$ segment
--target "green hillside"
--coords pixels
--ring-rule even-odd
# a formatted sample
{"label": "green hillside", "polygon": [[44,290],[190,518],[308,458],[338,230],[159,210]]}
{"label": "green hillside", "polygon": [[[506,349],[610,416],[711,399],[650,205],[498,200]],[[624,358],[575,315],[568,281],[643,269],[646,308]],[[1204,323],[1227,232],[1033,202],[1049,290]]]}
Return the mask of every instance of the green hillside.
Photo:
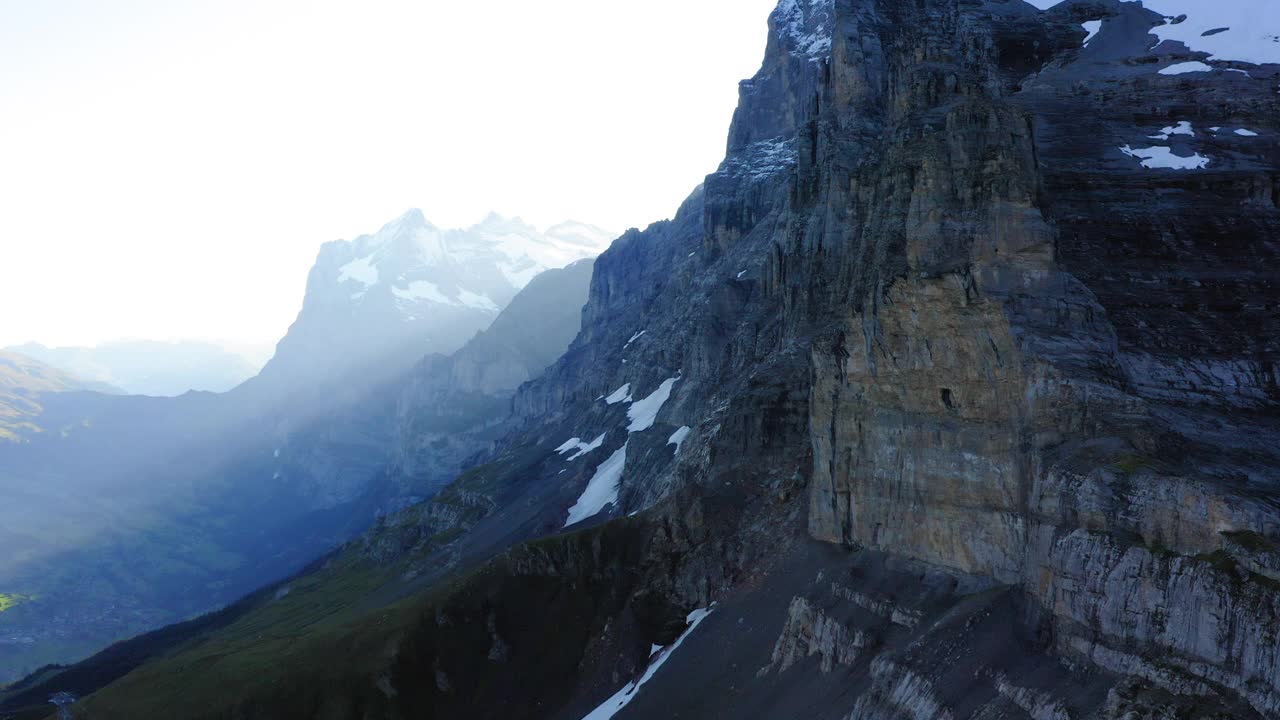
{"label": "green hillside", "polygon": [[109,387],[83,381],[68,373],[59,370],[23,355],[6,351],[0,351],[0,441],[19,441],[24,435],[46,431],[38,422],[43,409],[39,398],[45,394],[73,391],[110,391]]}

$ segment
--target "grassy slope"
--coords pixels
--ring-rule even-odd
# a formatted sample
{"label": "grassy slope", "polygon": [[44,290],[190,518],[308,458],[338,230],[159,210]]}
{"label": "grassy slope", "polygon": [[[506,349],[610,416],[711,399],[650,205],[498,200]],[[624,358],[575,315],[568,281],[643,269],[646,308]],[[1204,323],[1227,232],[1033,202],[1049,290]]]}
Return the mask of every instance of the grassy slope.
{"label": "grassy slope", "polygon": [[[222,612],[122,643],[81,664],[64,669],[49,668],[10,690],[9,698],[0,697],[20,717],[41,717],[43,698],[60,688],[87,684],[87,690],[143,662],[143,666],[111,686],[104,699],[91,698],[82,705],[94,718],[193,717],[200,714],[192,709],[218,707],[227,687],[236,687],[235,697],[260,695],[287,676],[307,668],[320,659],[317,667],[345,668],[344,673],[359,665],[354,660],[371,654],[353,652],[352,643],[359,644],[359,637],[348,638],[347,624],[368,614],[366,599],[395,578],[396,567],[381,567],[365,562],[353,547],[293,580],[261,592]],[[391,630],[392,624],[376,623],[375,631]],[[333,647],[330,641],[335,636],[344,639],[341,647]]]}
{"label": "grassy slope", "polygon": [[[141,667],[80,703],[80,711],[96,720],[174,717],[202,720],[221,718],[270,718],[274,720],[326,720],[461,717],[521,719],[564,703],[575,685],[584,654],[635,595],[635,575],[627,571],[643,543],[640,523],[622,519],[604,526],[523,544],[462,576],[381,608],[367,601],[395,583],[404,563],[391,567],[370,565],[352,548],[324,569],[293,582],[288,596],[268,600],[232,624]],[[508,657],[496,663],[489,654],[493,624],[507,642]],[[633,643],[642,654],[654,637],[651,631]]]}
{"label": "grassy slope", "polygon": [[25,433],[42,431],[36,421],[42,410],[38,400],[40,394],[90,389],[88,385],[73,376],[20,354],[0,350],[0,440],[17,441]]}
{"label": "grassy slope", "polygon": [[[326,696],[353,698],[378,704],[377,698],[369,698],[369,674],[388,667],[387,648],[395,647],[423,603],[437,591],[422,591],[422,578],[414,578],[435,552],[456,538],[457,529],[425,537],[411,553],[382,565],[369,560],[359,540],[292,579],[253,594],[224,611],[120,643],[90,659],[64,669],[51,668],[0,694],[0,707],[42,718],[42,700],[56,690],[71,689],[83,695],[109,685],[84,703],[94,718],[198,717],[200,707],[212,717],[226,717],[230,695],[275,705],[281,698],[314,694],[305,689],[349,685],[347,692],[327,692]],[[460,493],[490,495],[547,457],[547,453],[534,447],[521,447],[489,464],[467,471],[434,502],[453,507]],[[458,504],[457,513],[472,522],[479,510]],[[414,524],[421,506],[399,516],[403,522]],[[386,534],[403,533],[403,526],[388,525]]]}
{"label": "grassy slope", "polygon": [[216,716],[227,710],[227,705],[284,692],[300,676],[319,687],[332,688],[373,667],[404,625],[401,615],[391,610],[376,611],[376,619],[370,620],[362,600],[390,579],[386,569],[366,564],[349,551],[322,570],[289,583],[287,595],[267,598],[251,612],[207,638],[193,643],[165,658],[142,667],[84,703],[93,718],[112,718]]}

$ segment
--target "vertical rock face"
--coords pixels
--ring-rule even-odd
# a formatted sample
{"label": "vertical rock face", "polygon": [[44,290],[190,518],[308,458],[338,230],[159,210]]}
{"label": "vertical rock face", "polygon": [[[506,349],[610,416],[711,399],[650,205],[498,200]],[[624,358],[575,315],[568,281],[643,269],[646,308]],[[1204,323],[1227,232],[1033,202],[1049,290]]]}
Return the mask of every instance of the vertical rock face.
{"label": "vertical rock face", "polygon": [[[1177,691],[1226,687],[1262,714],[1280,713],[1280,673],[1272,643],[1280,620],[1265,566],[1278,530],[1275,266],[1280,217],[1270,193],[1279,159],[1275,143],[1245,146],[1234,137],[1212,137],[1209,126],[1260,125],[1274,136],[1275,97],[1230,72],[1192,79],[1160,74],[1144,30],[1163,21],[1137,4],[1073,4],[1042,16],[1021,3],[837,3],[837,18],[860,24],[858,36],[837,35],[819,122],[820,210],[797,218],[790,253],[780,256],[781,285],[815,287],[796,308],[831,325],[813,344],[811,534],[823,540],[875,548],[1020,586],[1044,608],[1061,653]],[[1186,118],[1201,128],[1216,160],[1200,171],[1144,167],[1119,148]],[[1066,21],[1101,20],[1107,49],[1078,46],[1079,29]],[[1234,535],[1257,540],[1250,550],[1230,541]],[[1273,65],[1250,70],[1274,78]]]}
{"label": "vertical rock face", "polygon": [[[636,512],[687,493],[735,498],[736,531],[690,552],[710,554],[726,576],[680,602],[701,603],[755,576],[754,562],[776,551],[769,543],[795,516],[795,488],[801,485],[807,533],[825,542],[922,561],[947,573],[1011,587],[1021,630],[1041,639],[1032,652],[1109,676],[1111,694],[1080,690],[1070,702],[997,664],[975,665],[989,703],[945,685],[939,656],[863,653],[865,640],[798,595],[765,666],[790,667],[813,653],[827,672],[845,666],[870,689],[840,717],[1060,717],[1155,712],[1162,698],[1194,696],[1197,704],[1242,716],[1280,714],[1280,671],[1274,647],[1280,624],[1274,582],[1280,525],[1277,270],[1277,67],[1214,59],[1184,45],[1156,44],[1166,18],[1139,3],[1069,2],[1044,11],[1020,0],[787,0],[771,15],[769,47],[760,74],[743,84],[725,161],[673,220],[624,237],[597,264],[582,332],[562,361],[516,396],[525,424],[549,443],[607,432],[597,462],[627,442],[617,499],[601,516]],[[637,399],[677,373],[680,381],[657,419],[661,437],[682,424],[693,429],[674,456],[657,441],[616,431],[620,409],[602,398],[625,384]],[[567,507],[590,475],[560,475]],[[1165,69],[1206,59],[1211,71],[1187,76]],[[918,644],[943,643],[925,631]]]}

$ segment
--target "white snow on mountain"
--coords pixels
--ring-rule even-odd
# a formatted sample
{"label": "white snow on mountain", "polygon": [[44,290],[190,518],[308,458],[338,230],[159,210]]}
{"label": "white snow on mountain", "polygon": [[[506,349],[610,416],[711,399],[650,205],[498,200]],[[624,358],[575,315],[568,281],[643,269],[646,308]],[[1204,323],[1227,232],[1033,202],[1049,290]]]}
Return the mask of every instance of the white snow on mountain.
{"label": "white snow on mountain", "polygon": [[630,383],[625,383],[610,394],[608,397],[604,398],[606,404],[611,405],[621,402],[631,402],[630,389]]}
{"label": "white snow on mountain", "polygon": [[354,281],[368,287],[377,284],[379,280],[378,270],[372,263],[373,258],[368,256],[354,260],[339,268],[338,282]]}
{"label": "white snow on mountain", "polygon": [[680,378],[676,377],[664,380],[658,388],[648,396],[639,401],[635,401],[628,410],[628,418],[630,422],[628,429],[628,433],[641,432],[648,429],[655,423],[657,415],[670,396],[674,385]]}
{"label": "white snow on mountain", "polygon": [[584,717],[583,720],[610,720],[636,697],[641,687],[651,679],[660,668],[682,644],[685,640],[714,610],[714,603],[711,607],[695,609],[686,616],[687,629],[669,646],[653,646],[650,651],[650,660],[645,672],[639,679],[630,682]]}
{"label": "white snow on mountain", "polygon": [[791,53],[808,58],[813,61],[821,60],[830,52],[832,27],[834,22],[834,0],[781,0],[771,18]]}
{"label": "white snow on mountain", "polygon": [[667,444],[676,446],[673,452],[678,455],[681,446],[691,432],[691,428],[688,426],[682,426],[669,437]]}
{"label": "white snow on mountain", "polygon": [[[1208,53],[1210,60],[1265,64],[1280,63],[1280,3],[1272,0],[1141,0],[1143,7],[1165,16],[1166,22],[1150,31],[1159,38],[1159,44],[1179,42],[1192,51]],[[1044,10],[1060,4],[1065,0],[1027,0],[1034,6]]]}
{"label": "white snow on mountain", "polygon": [[1175,63],[1159,70],[1157,74],[1166,75],[1179,75],[1202,72],[1211,72],[1215,69],[1211,66],[1199,61],[1189,61],[1187,62]]}
{"label": "white snow on mountain", "polygon": [[[1164,42],[1181,42],[1193,51],[1209,53],[1211,60],[1237,61],[1255,64],[1280,63],[1280,5],[1273,0],[1216,0],[1209,2],[1202,0],[1144,0],[1144,7],[1166,16],[1167,23],[1151,30]],[[1183,16],[1185,20],[1173,22]]]}
{"label": "white snow on mountain", "polygon": [[458,300],[461,305],[496,314],[501,310],[496,303],[486,295],[474,293],[464,289],[460,289]]}
{"label": "white snow on mountain", "polygon": [[569,222],[554,226],[544,233],[517,218],[506,218],[492,213],[481,222],[464,232],[475,245],[475,251],[492,253],[502,256],[499,266],[512,284],[520,289],[544,269],[563,267],[577,260],[597,256],[617,235],[583,223]]}
{"label": "white snow on mountain", "polygon": [[590,224],[573,221],[567,221],[548,228],[543,234],[566,246],[578,246],[590,249],[607,247],[617,235],[611,232]]}
{"label": "white snow on mountain", "polygon": [[1195,136],[1194,128],[1189,121],[1180,121],[1177,125],[1164,127],[1158,134],[1149,136],[1153,139],[1167,140],[1172,135],[1178,135]]}
{"label": "white snow on mountain", "polygon": [[1083,22],[1082,26],[1088,33],[1082,44],[1087,46],[1090,42],[1097,34],[1101,30],[1102,21],[1099,20]]}
{"label": "white snow on mountain", "polygon": [[455,304],[454,300],[445,296],[435,284],[424,280],[410,282],[406,288],[392,287],[391,292],[398,298],[411,302],[425,300],[442,304]]}
{"label": "white snow on mountain", "polygon": [[569,511],[564,527],[567,527],[597,514],[607,506],[618,502],[619,486],[626,460],[627,443],[625,444],[598,466],[584,491]]}
{"label": "white snow on mountain", "polygon": [[572,461],[593,451],[601,447],[608,433],[602,433],[592,441],[588,443],[577,437],[570,439],[556,449],[555,452],[562,455],[574,450],[574,454],[566,458],[566,461]]}
{"label": "white snow on mountain", "polygon": [[1126,155],[1140,159],[1143,167],[1153,169],[1195,170],[1204,168],[1211,162],[1211,158],[1205,157],[1195,153],[1190,156],[1181,156],[1174,154],[1171,148],[1162,146],[1156,146],[1145,148],[1133,148],[1127,145],[1119,149]]}
{"label": "white snow on mountain", "polygon": [[342,289],[341,299],[361,304],[391,302],[405,317],[429,317],[429,306],[444,306],[494,315],[522,288],[541,272],[593,257],[605,250],[616,235],[595,226],[573,221],[556,225],[543,232],[517,218],[507,218],[492,213],[479,223],[467,229],[442,230],[429,223],[421,211],[413,209],[383,226],[378,232],[347,242],[334,243],[330,251],[340,258],[330,281]]}

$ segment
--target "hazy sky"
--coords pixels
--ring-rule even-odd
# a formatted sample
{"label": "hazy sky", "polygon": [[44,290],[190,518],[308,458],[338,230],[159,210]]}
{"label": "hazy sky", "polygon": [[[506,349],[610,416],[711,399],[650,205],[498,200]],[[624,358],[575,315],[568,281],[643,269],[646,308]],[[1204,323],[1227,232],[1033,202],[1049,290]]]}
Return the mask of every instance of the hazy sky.
{"label": "hazy sky", "polygon": [[570,217],[619,231],[665,218],[720,159],[740,79],[753,75],[762,57],[771,0],[444,0],[332,2],[324,0],[0,0],[0,343],[86,344],[120,337],[229,339],[254,343],[278,340],[300,307],[307,272],[321,242],[370,232],[411,206],[440,226],[470,225],[491,209],[545,226]]}

